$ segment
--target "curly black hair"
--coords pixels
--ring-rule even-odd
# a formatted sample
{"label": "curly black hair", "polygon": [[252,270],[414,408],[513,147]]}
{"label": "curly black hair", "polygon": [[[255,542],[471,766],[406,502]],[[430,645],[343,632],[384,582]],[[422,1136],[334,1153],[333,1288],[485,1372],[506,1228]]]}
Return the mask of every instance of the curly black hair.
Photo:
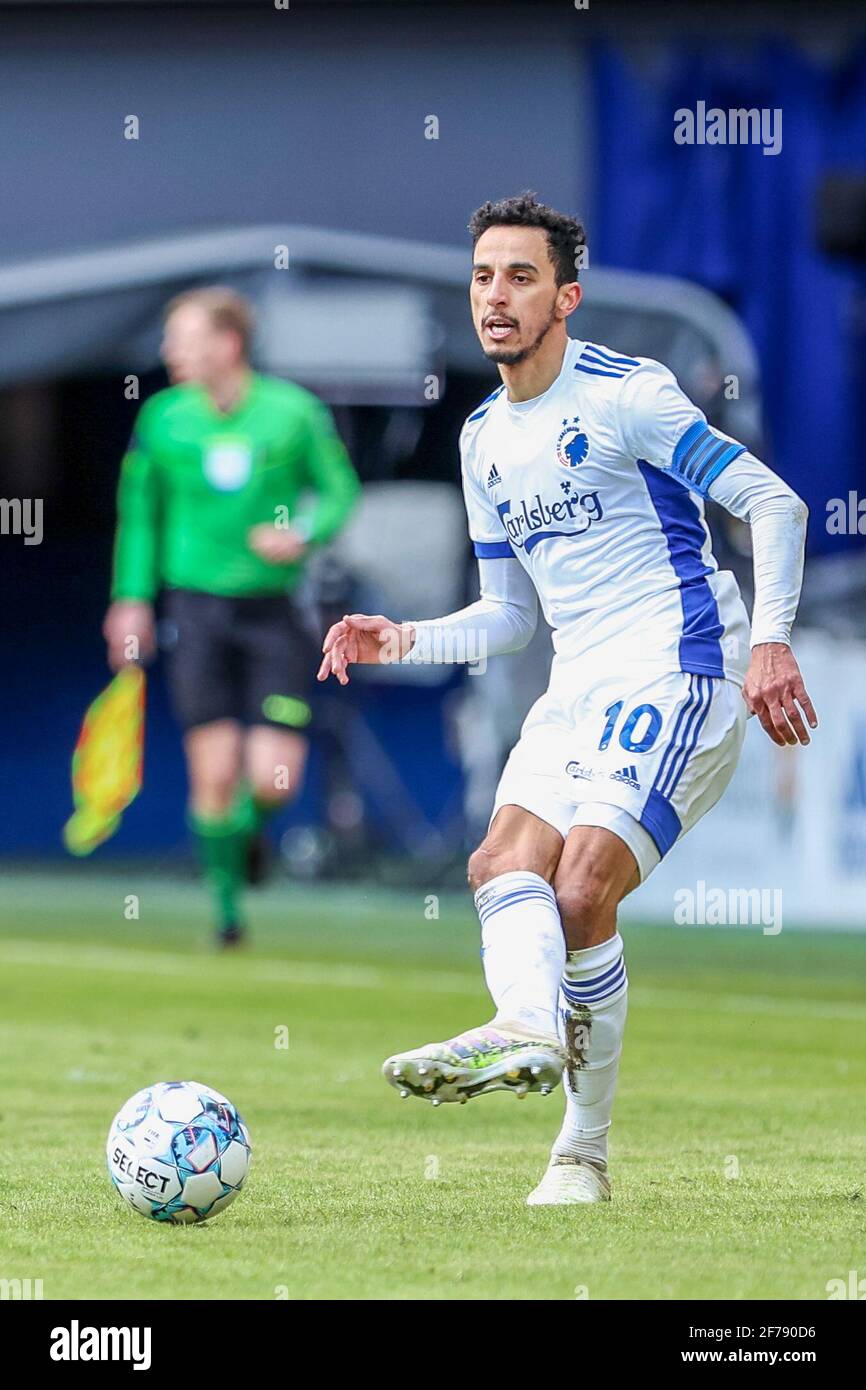
{"label": "curly black hair", "polygon": [[468,224],[474,246],[485,231],[494,226],[515,225],[540,228],[547,233],[549,257],[555,269],[555,278],[557,286],[578,280],[580,266],[586,263],[582,251],[587,245],[585,229],[580,221],[539,202],[533,192],[525,191],[518,196],[487,202],[474,212]]}

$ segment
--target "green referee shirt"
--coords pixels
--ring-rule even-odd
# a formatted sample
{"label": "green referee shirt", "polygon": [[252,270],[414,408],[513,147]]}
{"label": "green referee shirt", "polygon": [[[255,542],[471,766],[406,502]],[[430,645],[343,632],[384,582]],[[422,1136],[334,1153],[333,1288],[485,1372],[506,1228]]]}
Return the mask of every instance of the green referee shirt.
{"label": "green referee shirt", "polygon": [[[229,596],[273,594],[293,588],[300,576],[302,564],[272,565],[248,548],[248,531],[261,522],[297,529],[311,543],[328,541],[346,520],[359,493],[359,483],[327,408],[311,393],[292,383],[252,373],[248,392],[229,414],[220,413],[203,387],[187,383],[160,391],[142,406],[120,474],[112,599],[153,600],[162,584]],[[311,508],[303,499],[313,493]]]}

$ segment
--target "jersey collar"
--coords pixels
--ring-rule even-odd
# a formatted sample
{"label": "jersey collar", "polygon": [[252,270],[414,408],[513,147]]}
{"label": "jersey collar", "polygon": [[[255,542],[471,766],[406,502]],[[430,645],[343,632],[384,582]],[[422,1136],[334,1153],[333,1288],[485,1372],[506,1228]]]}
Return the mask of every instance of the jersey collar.
{"label": "jersey collar", "polygon": [[524,421],[535,412],[537,408],[547,401],[562,383],[565,377],[571,374],[575,360],[585,346],[584,342],[568,338],[564,352],[562,365],[558,376],[545,391],[538,396],[522,402],[511,402],[507,396],[507,391],[502,394],[509,417],[516,422]]}

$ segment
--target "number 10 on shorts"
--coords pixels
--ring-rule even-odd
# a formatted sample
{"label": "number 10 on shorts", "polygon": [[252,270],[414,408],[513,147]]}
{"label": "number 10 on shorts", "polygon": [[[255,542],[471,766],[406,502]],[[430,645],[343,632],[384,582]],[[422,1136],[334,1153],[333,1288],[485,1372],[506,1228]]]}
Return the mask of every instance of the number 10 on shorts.
{"label": "number 10 on shorts", "polygon": [[[628,753],[643,753],[651,749],[656,741],[662,726],[662,715],[653,704],[643,703],[633,708],[621,724],[618,741],[621,747]],[[624,706],[625,701],[621,700],[610,705],[605,711],[606,721],[598,746],[598,751],[605,751],[609,746]]]}

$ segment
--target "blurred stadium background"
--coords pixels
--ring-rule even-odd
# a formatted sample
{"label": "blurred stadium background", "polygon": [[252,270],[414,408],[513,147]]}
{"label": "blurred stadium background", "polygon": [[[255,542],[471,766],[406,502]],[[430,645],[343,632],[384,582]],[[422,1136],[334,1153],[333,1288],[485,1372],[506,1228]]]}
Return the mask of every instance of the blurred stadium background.
{"label": "blurred stadium background", "polygon": [[[0,492],[7,522],[18,499],[43,499],[42,542],[0,533],[3,781],[0,796],[0,1024],[4,1140],[0,1172],[0,1277],[44,1279],[45,1298],[454,1298],[649,1298],[819,1298],[863,1264],[863,987],[866,934],[828,929],[863,927],[866,883],[866,524],[866,465],[866,16],[857,4],[512,3],[108,3],[0,3]],[[427,1037],[447,1037],[485,1015],[476,918],[462,879],[466,851],[483,831],[502,758],[547,674],[548,635],[485,670],[360,672],[349,688],[317,691],[312,764],[303,796],[277,823],[283,858],[272,885],[250,899],[251,952],[208,958],[209,910],[186,835],[184,763],[157,662],[150,685],[144,789],[116,837],[83,863],[63,855],[60,830],[71,810],[70,757],[84,710],[108,678],[103,638],[118,469],[140,401],[166,384],[158,359],[161,306],[183,287],[226,281],[255,299],[261,322],[256,364],[304,383],[328,400],[365,486],[364,505],[310,574],[307,609],[319,631],[348,607],[419,617],[460,605],[475,581],[458,485],[458,427],[496,381],[475,343],[467,307],[468,216],[482,201],[528,189],[587,221],[591,257],[574,334],[664,359],[716,424],[755,448],[809,502],[812,523],[797,652],[822,721],[811,748],[778,753],[752,721],[742,764],[726,797],[625,906],[631,1004],[613,1141],[616,1202],[573,1221],[524,1207],[560,1118],[559,1099],[518,1106],[498,1096],[477,1107],[398,1105],[377,1074],[382,1056]],[[155,1078],[201,1075],[242,1107],[257,1153],[249,1188],[212,1233],[183,1241],[126,1211],[110,1190],[102,1155],[109,1120],[126,1097]],[[706,886],[782,893],[783,933],[677,926],[674,894]],[[782,112],[782,149],[675,144],[674,111],[697,104]],[[750,591],[748,536],[715,514],[718,552]]]}
{"label": "blurred stadium background", "polygon": [[[106,679],[102,635],[119,463],[139,401],[166,383],[157,359],[161,306],[189,284],[230,283],[253,297],[261,317],[257,365],[300,381],[329,401],[366,489],[360,513],[311,571],[307,605],[318,630],[346,608],[422,617],[461,605],[474,584],[457,481],[459,423],[495,380],[476,345],[466,305],[468,215],[479,202],[528,187],[587,221],[591,258],[574,333],[665,360],[715,423],[751,445],[811,506],[809,558],[797,647],[823,723],[812,750],[778,753],[752,726],[742,767],[729,794],[628,908],[670,922],[673,887],[696,882],[783,889],[786,920],[861,925],[866,863],[866,541],[853,510],[844,535],[827,529],[828,502],[866,497],[863,437],[866,420],[866,23],[857,7],[742,4],[708,7],[607,4],[304,4],[3,4],[0,67],[0,497],[44,499],[42,544],[2,535],[3,856],[45,868],[62,857],[59,831],[70,809],[69,760],[83,710]],[[528,705],[544,685],[550,646],[543,630],[525,654],[492,660],[485,674],[443,669],[360,674],[348,691],[317,694],[313,760],[303,796],[278,823],[286,871],[295,878],[373,877],[429,887],[461,883],[464,852],[483,830],[499,768]],[[157,667],[151,686],[144,792],[94,863],[110,866],[142,857],[159,873],[187,871],[183,762]],[[709,106],[781,109],[783,149],[675,145],[672,113],[701,99]],[[747,535],[715,515],[720,557],[751,587]]]}

